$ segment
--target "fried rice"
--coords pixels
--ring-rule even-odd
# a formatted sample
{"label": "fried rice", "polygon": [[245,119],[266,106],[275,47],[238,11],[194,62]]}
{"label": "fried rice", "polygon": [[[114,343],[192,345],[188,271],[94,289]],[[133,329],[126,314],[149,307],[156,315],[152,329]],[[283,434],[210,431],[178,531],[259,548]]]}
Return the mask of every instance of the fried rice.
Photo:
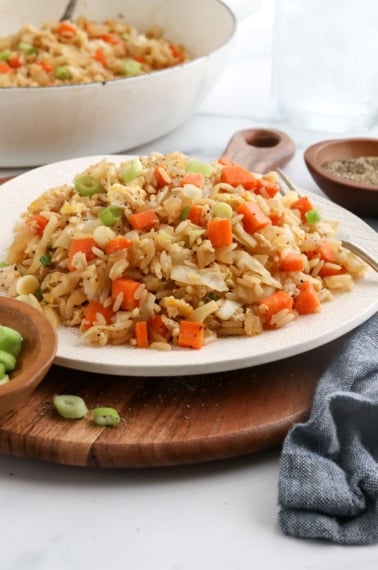
{"label": "fried rice", "polygon": [[189,56],[185,48],[165,38],[163,30],[155,25],[144,33],[122,20],[109,20],[99,23],[80,17],[74,23],[53,21],[45,23],[39,28],[28,24],[12,35],[0,38],[0,87],[41,87],[94,82],[102,82],[152,72],[177,65],[188,60]]}
{"label": "fried rice", "polygon": [[31,203],[15,228],[15,235],[4,264],[0,269],[0,289],[8,295],[33,303],[56,325],[78,328],[83,339],[94,345],[121,344],[165,350],[178,347],[199,348],[222,337],[234,336],[251,337],[284,326],[305,314],[316,313],[339,292],[351,291],[355,281],[364,275],[365,263],[344,248],[337,238],[338,222],[323,219],[309,199],[292,192],[281,195],[275,171],[262,175],[250,172],[224,158],[209,165],[178,152],[164,155],[158,153],[126,160],[120,165],[104,159],[78,174],[71,184],[50,189]]}

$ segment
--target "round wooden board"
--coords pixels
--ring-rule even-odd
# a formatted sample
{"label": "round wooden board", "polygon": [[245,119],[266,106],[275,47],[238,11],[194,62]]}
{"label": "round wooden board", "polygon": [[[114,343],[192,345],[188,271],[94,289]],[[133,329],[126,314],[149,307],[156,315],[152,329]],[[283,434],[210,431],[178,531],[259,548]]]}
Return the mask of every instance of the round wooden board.
{"label": "round wooden board", "polygon": [[[315,386],[337,345],[336,341],[330,344],[298,356],[252,368],[208,375],[161,378],[140,378],[99,375],[54,366],[23,407],[0,420],[0,452],[59,464],[115,468],[164,466],[193,463],[233,457],[254,452],[280,444],[293,423],[305,419],[310,408]],[[113,406],[122,414],[122,423],[115,428],[95,426],[89,412],[85,419],[73,421],[61,418],[52,407],[52,396],[63,393],[82,395],[90,410],[97,406]]]}

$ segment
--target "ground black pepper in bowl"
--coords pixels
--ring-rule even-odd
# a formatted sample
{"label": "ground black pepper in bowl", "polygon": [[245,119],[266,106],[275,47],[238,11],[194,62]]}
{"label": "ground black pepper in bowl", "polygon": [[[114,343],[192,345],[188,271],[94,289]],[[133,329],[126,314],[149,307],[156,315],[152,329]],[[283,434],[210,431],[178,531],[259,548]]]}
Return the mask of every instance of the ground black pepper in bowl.
{"label": "ground black pepper in bowl", "polygon": [[304,160],[309,172],[317,185],[330,199],[360,216],[371,218],[378,217],[378,138],[346,138],[321,141],[310,146],[304,151]]}
{"label": "ground black pepper in bowl", "polygon": [[376,185],[378,184],[378,157],[371,156],[360,156],[360,157],[342,160],[334,160],[326,161],[321,166],[331,174],[336,176],[360,183]]}

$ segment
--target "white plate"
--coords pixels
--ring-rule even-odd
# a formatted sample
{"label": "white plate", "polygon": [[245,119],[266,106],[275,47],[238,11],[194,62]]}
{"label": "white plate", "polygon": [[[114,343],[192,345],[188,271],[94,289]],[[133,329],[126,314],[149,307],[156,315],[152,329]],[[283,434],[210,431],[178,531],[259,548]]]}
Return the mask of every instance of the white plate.
{"label": "white plate", "polygon": [[[333,301],[324,305],[321,313],[301,317],[282,329],[265,332],[261,335],[250,338],[232,338],[222,339],[198,351],[177,349],[166,352],[146,349],[139,349],[123,346],[94,347],[84,344],[74,330],[60,326],[58,332],[59,341],[55,363],[62,366],[80,370],[117,375],[144,376],[171,376],[210,373],[254,366],[299,354],[327,343],[350,331],[365,321],[378,310],[378,275],[370,268],[365,278],[356,284],[352,292],[336,295]],[[94,156],[55,163],[32,170],[7,183],[0,189],[2,215],[0,245],[0,262],[4,257],[12,239],[12,231],[16,221],[32,200],[50,188],[72,182],[73,176],[104,157]],[[340,220],[342,228],[347,231],[356,243],[373,253],[378,251],[378,234],[355,215],[316,195],[308,193],[326,218]],[[105,157],[115,162],[121,162],[129,157],[116,155]]]}

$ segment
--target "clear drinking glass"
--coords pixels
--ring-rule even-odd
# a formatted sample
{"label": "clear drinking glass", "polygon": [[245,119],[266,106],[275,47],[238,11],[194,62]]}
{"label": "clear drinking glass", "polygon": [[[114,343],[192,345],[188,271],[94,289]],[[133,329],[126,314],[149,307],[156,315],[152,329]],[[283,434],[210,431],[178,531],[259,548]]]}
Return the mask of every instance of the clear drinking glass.
{"label": "clear drinking glass", "polygon": [[273,48],[273,94],[280,112],[293,123],[307,128],[340,132],[372,126],[378,119],[378,0],[276,0]]}

